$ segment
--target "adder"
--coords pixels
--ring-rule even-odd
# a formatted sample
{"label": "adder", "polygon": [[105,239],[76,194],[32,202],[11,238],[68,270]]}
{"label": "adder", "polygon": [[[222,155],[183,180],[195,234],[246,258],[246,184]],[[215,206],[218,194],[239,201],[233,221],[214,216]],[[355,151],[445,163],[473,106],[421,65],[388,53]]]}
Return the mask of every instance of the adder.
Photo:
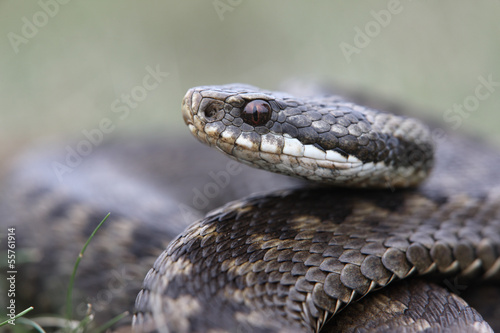
{"label": "adder", "polygon": [[[92,229],[109,210],[111,218],[98,233],[82,262],[77,285],[85,300],[74,307],[79,315],[85,311],[87,301],[93,304],[97,322],[130,307],[138,290],[133,319],[134,330],[142,332],[218,332],[457,331],[491,332],[480,314],[443,285],[462,293],[466,282],[499,280],[500,202],[499,151],[473,138],[453,133],[442,135],[441,129],[404,116],[386,113],[332,96],[299,97],[243,85],[193,87],[184,97],[182,108],[184,120],[196,138],[222,152],[227,158],[185,138],[116,138],[101,145],[63,176],[53,166],[63,163],[68,150],[60,147],[37,148],[19,158],[4,181],[0,216],[4,225],[16,225],[20,246],[29,256],[19,283],[23,298],[47,310],[62,303],[64,286],[76,254]],[[230,159],[286,176],[238,165]]]}

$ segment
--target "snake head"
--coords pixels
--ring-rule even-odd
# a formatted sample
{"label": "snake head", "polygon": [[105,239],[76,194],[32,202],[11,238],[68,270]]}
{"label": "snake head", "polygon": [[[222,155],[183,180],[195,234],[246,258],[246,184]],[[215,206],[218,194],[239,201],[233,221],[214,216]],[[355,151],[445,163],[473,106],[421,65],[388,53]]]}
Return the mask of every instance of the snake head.
{"label": "snake head", "polygon": [[306,98],[300,98],[280,92],[269,91],[242,84],[232,84],[219,86],[203,86],[189,89],[182,102],[183,117],[192,134],[202,142],[215,148],[232,158],[251,166],[283,174],[335,185],[361,187],[403,187],[414,186],[427,177],[433,165],[433,145],[429,129],[418,120],[386,113],[351,103],[337,96]]}

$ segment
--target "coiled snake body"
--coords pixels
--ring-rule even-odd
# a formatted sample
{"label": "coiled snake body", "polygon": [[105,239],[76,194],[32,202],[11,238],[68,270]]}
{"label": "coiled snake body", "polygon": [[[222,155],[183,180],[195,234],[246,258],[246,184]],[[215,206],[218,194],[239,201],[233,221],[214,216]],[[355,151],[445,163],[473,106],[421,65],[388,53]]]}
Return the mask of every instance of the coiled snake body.
{"label": "coiled snake body", "polygon": [[[315,185],[240,166],[227,159],[212,160],[211,152],[185,144],[168,150],[156,141],[110,142],[98,148],[60,182],[55,181],[53,165],[62,157],[57,150],[28,154],[5,181],[1,217],[24,234],[23,247],[41,249],[38,261],[63,275],[69,273],[69,254],[62,253],[63,247],[76,247],[83,231],[90,230],[104,211],[112,211],[112,218],[96,238],[93,256],[82,269],[80,287],[87,294],[100,294],[104,300],[92,300],[105,316],[128,306],[138,285],[133,274],[142,274],[162,248],[166,248],[147,275],[135,304],[134,326],[137,331],[194,332],[308,332],[368,330],[373,331],[491,331],[479,314],[461,299],[438,286],[418,281],[406,284],[395,283],[417,275],[429,277],[439,283],[498,279],[500,266],[500,172],[494,167],[500,163],[500,155],[496,150],[467,137],[455,135],[437,139],[419,121],[366,108],[335,97],[300,98],[243,85],[193,87],[183,100],[183,116],[192,133],[201,141],[246,164],[315,181]],[[26,267],[26,282],[39,289],[25,291],[26,297],[44,304],[55,289],[55,283],[40,278],[35,265]],[[254,192],[285,187],[289,188],[255,195],[223,205],[183,231],[186,225],[226,200]],[[47,230],[40,229],[39,223],[51,223]],[[353,303],[368,294],[360,303]]]}

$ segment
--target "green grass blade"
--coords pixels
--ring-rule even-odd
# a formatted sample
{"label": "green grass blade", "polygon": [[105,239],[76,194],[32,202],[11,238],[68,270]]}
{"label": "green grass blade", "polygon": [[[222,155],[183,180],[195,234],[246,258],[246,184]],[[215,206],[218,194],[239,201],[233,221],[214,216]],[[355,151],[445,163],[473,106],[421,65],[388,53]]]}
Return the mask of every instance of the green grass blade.
{"label": "green grass blade", "polygon": [[34,321],[27,318],[19,318],[18,322],[23,324],[31,326],[40,333],[46,333],[44,329],[37,323]]}
{"label": "green grass blade", "polygon": [[108,213],[102,220],[94,230],[88,239],[80,252],[76,261],[74,267],[70,280],[67,292],[66,305],[66,316],[67,320],[71,320],[73,311],[72,306],[72,295],[74,284],[76,273],[80,262],[87,247],[94,236],[98,230],[107,219],[111,215]]}
{"label": "green grass blade", "polygon": [[0,327],[5,325],[8,324],[9,321],[14,320],[15,320],[20,317],[33,310],[34,309],[33,307],[29,307],[21,312],[11,319],[8,319],[3,322],[0,323]]}
{"label": "green grass blade", "polygon": [[89,313],[89,314],[86,315],[71,332],[86,332],[87,327],[93,320],[93,315]]}

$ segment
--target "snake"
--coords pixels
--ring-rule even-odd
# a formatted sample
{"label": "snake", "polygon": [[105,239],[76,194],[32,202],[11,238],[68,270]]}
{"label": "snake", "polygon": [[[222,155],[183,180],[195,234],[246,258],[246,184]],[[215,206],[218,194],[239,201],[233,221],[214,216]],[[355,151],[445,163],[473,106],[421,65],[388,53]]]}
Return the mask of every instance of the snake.
{"label": "snake", "polygon": [[19,277],[19,296],[45,310],[59,307],[63,296],[61,290],[84,235],[88,235],[108,210],[111,214],[83,258],[76,286],[82,300],[74,309],[82,314],[91,302],[97,323],[133,306],[132,329],[137,332],[489,332],[493,331],[480,313],[460,297],[472,289],[472,298],[494,325],[495,313],[483,295],[468,284],[493,283],[487,294],[491,298],[500,275],[500,170],[500,154],[497,149],[467,134],[443,132],[441,124],[425,123],[406,115],[384,112],[335,95],[299,96],[240,84],[192,87],[182,101],[182,116],[192,135],[207,146],[161,134],[158,138],[114,138],[100,144],[85,156],[76,156],[73,147],[43,143],[14,160],[2,182],[1,224],[17,227],[19,246],[28,257]]}

